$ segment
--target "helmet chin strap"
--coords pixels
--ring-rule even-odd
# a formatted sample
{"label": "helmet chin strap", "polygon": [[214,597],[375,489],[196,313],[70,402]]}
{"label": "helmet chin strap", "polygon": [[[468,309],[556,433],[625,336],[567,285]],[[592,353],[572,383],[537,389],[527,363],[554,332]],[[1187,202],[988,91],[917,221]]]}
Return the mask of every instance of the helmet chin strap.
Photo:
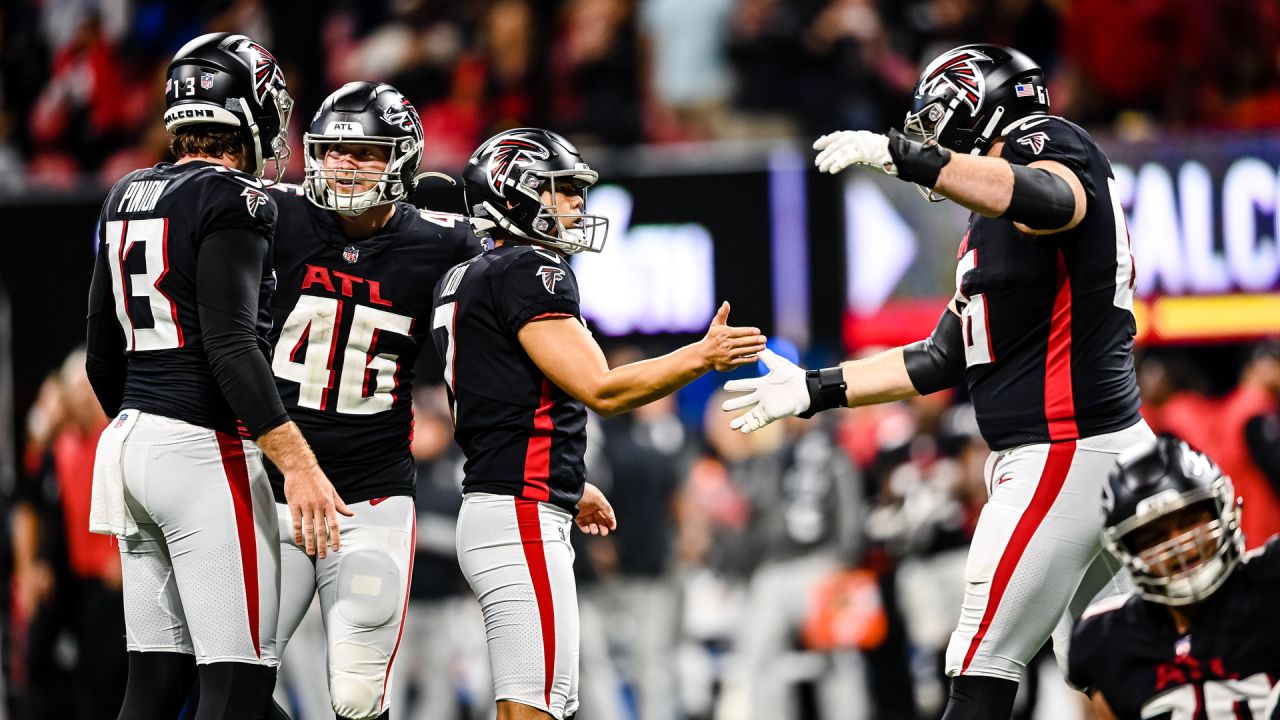
{"label": "helmet chin strap", "polygon": [[262,150],[259,129],[248,104],[242,97],[236,99],[240,105],[246,125],[244,126],[250,135],[250,142],[254,164],[248,171],[255,177],[262,178],[265,168],[265,161]]}

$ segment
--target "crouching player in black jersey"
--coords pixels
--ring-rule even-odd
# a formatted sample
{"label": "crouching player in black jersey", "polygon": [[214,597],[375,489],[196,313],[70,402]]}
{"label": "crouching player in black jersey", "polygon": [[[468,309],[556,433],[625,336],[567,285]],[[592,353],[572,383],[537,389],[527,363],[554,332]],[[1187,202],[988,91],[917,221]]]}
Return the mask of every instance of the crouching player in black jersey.
{"label": "crouching player in black jersey", "polygon": [[[414,367],[429,328],[433,285],[447,269],[478,253],[481,245],[463,216],[422,211],[405,201],[414,189],[424,146],[423,129],[414,106],[391,85],[352,81],[325,99],[304,137],[307,167],[304,186],[276,194],[280,214],[274,253],[278,286],[272,302],[274,359],[272,365],[283,402],[313,448],[319,462],[354,515],[341,526],[343,552],[312,561],[287,532],[280,533],[282,586],[278,641],[282,653],[318,591],[327,641],[328,685],[332,707],[340,719],[388,718],[395,657],[401,635],[415,545],[415,466],[410,450]],[[284,500],[281,475],[268,466],[278,503]],[[278,506],[282,525],[287,521],[287,507]]]}
{"label": "crouching player in black jersey", "polygon": [[723,371],[754,361],[766,342],[757,329],[726,326],[729,304],[722,304],[704,339],[661,357],[611,369],[581,318],[576,280],[567,255],[602,249],[608,221],[584,212],[587,190],[598,178],[571,143],[553,132],[520,128],[490,138],[473,154],[464,172],[464,189],[477,231],[492,237],[494,249],[449,271],[438,284],[431,326],[435,348],[443,361],[455,423],[455,437],[466,456],[463,505],[458,522],[457,547],[460,564],[483,608],[499,720],[571,717],[577,710],[579,628],[569,532],[571,521],[587,532],[605,534],[615,526],[613,511],[600,491],[585,480],[587,407],[605,416],[624,412],[671,393],[712,369]]}
{"label": "crouching player in black jersey", "polygon": [[750,393],[725,402],[724,410],[754,406],[730,423],[746,433],[781,416],[892,401],[966,383],[982,434],[993,451],[985,469],[989,499],[979,518],[965,568],[965,599],[946,653],[946,671],[953,679],[944,720],[1002,720],[1010,717],[1018,683],[1030,661],[1051,635],[1060,666],[1064,669],[1072,622],[1115,575],[1100,545],[1099,487],[1120,451],[1154,436],[1141,417],[1132,350],[1136,325],[1132,310],[1133,265],[1126,228],[1109,161],[1085,130],[1050,113],[1043,71],[1019,51],[992,45],[967,45],[948,51],[931,62],[921,74],[903,132],[840,131],[817,140],[819,169],[833,174],[855,163],[916,183],[932,199],[949,199],[974,212],[958,248],[957,290],[931,338],[838,367],[806,372],[766,352],[767,377],[733,382],[726,389]]}
{"label": "crouching player in black jersey", "polygon": [[1162,718],[1173,720],[1236,720],[1240,718],[1280,720],[1274,705],[1280,662],[1280,535],[1245,556],[1245,539],[1240,528],[1240,508],[1231,482],[1210,459],[1175,438],[1164,437],[1123,454],[1104,487],[1105,545],[1131,570],[1138,593],[1111,597],[1091,607],[1076,626],[1070,651],[1069,680],[1089,694],[1099,720]]}
{"label": "crouching player in black jersey", "polygon": [[95,461],[90,530],[120,537],[130,672],[121,720],[170,720],[178,715],[193,675],[200,681],[197,720],[258,718],[268,703],[278,657],[275,640],[279,594],[279,528],[262,459],[264,453],[283,469],[289,508],[281,522],[309,552],[339,545],[337,513],[346,511],[281,402],[268,365],[268,300],[274,284],[270,259],[278,212],[262,178],[267,161],[275,159],[277,181],[286,156],[285,134],[291,105],[281,70],[270,52],[243,35],[216,33],[198,37],[179,50],[168,68],[165,121],[178,160],[128,174],[111,189],[100,216],[100,242],[89,300],[87,371],[103,410],[116,417],[101,436]]}

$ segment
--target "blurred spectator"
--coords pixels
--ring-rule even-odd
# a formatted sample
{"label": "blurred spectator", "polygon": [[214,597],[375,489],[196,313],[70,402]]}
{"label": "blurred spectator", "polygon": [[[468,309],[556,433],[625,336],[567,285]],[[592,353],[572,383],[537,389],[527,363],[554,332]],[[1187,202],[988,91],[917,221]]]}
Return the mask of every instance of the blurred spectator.
{"label": "blurred spectator", "polygon": [[639,23],[642,39],[645,96],[648,104],[649,138],[658,142],[708,138],[714,135],[716,125],[722,118],[733,89],[733,78],[727,55],[728,22],[736,0],[639,0]]}
{"label": "blurred spectator", "polygon": [[[28,470],[47,475],[41,500],[20,504],[15,513],[15,616],[19,625],[25,623],[26,717],[98,718],[104,708],[118,708],[123,700],[126,677],[123,605],[119,554],[111,538],[90,534],[88,524],[93,465],[98,437],[107,424],[84,370],[85,355],[80,350],[69,355],[58,375],[47,380],[28,418]],[[66,677],[77,679],[68,685]]]}
{"label": "blurred spectator", "polygon": [[620,145],[633,144],[641,139],[636,38],[628,0],[570,0],[566,4],[561,32],[556,44],[558,51],[552,61],[554,100],[551,110],[558,126],[582,143]]}
{"label": "blurred spectator", "polygon": [[[676,416],[674,398],[666,397],[603,423],[604,453],[612,482],[611,500],[618,516],[619,530],[593,544],[592,551],[600,581],[593,591],[601,611],[611,620],[604,627],[622,676],[633,690],[637,720],[673,720],[678,716],[676,680],[671,660],[677,646],[679,629],[680,589],[674,566],[675,499],[692,459],[693,441]],[[638,355],[625,357],[614,356],[610,360],[611,367],[641,359]]]}
{"label": "blurred spectator", "polygon": [[915,66],[890,47],[888,32],[874,0],[832,0],[814,18],[804,34],[805,43],[816,61],[815,86],[806,88],[798,99],[807,112],[811,127],[821,132],[852,128],[882,130],[897,123],[909,108],[905,98],[914,85],[917,75]]}
{"label": "blurred spectator", "polygon": [[858,563],[863,517],[861,479],[836,441],[828,423],[790,418],[781,424],[781,445],[755,457],[748,473],[734,474],[750,501],[751,517],[743,544],[749,548],[755,564],[748,582],[746,614],[735,639],[735,659],[725,686],[726,701],[718,716],[740,718],[788,718],[800,716],[794,687],[799,679],[816,684],[818,716],[823,718],[876,716],[868,706],[859,657],[847,647],[817,658],[811,673],[797,673],[797,638],[819,595],[819,588],[835,573]]}
{"label": "blurred spectator", "polygon": [[1255,418],[1274,412],[1280,405],[1280,340],[1275,339],[1259,344],[1241,372],[1239,386],[1222,399],[1215,414],[1202,419],[1199,425],[1205,431],[1183,438],[1213,458],[1234,483],[1236,495],[1243,499],[1242,524],[1248,548],[1258,547],[1280,530],[1280,494],[1249,453],[1247,429]]}
{"label": "blurred spectator", "polygon": [[1206,419],[1213,411],[1216,403],[1206,395],[1205,383],[1198,370],[1189,361],[1172,354],[1164,353],[1142,352],[1137,361],[1137,376],[1144,418],[1155,433],[1172,433],[1194,444],[1200,439],[1200,432],[1207,426]]}

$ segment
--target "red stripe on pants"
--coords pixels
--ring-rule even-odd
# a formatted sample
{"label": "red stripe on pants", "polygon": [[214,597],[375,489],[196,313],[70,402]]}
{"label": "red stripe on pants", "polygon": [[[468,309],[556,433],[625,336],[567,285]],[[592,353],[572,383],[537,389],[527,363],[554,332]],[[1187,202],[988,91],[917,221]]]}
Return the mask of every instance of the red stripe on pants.
{"label": "red stripe on pants", "polygon": [[416,549],[416,509],[411,505],[412,520],[411,531],[411,539],[409,545],[409,554],[408,572],[405,590],[404,606],[402,608],[402,615],[396,641],[384,675],[383,695],[379,705],[379,709],[384,709],[389,678],[402,636],[407,616],[407,608],[412,580],[413,562]]}
{"label": "red stripe on pants", "polygon": [[260,658],[258,573],[256,551],[256,540],[253,507],[248,470],[242,442],[239,438],[222,432],[216,432],[222,462],[229,486],[233,505],[240,552],[250,635],[255,652]]}
{"label": "red stripe on pants", "polygon": [[1052,315],[1046,357],[1045,384],[1045,413],[1050,441],[1077,439],[1079,435],[1074,413],[1071,354],[1072,334],[1072,289],[1063,254],[1060,248],[1057,255],[1057,269],[1058,283]]}
{"label": "red stripe on pants", "polygon": [[544,694],[548,709],[550,708],[550,694],[554,676],[555,654],[555,622],[553,602],[542,537],[538,502],[516,498],[515,505],[519,532],[537,603],[543,643],[544,663]]}
{"label": "red stripe on pants", "polygon": [[550,471],[551,435],[555,427],[550,413],[554,406],[551,383],[544,378],[541,387],[540,404],[533,416],[533,424],[527,446],[523,477],[524,485],[521,497],[528,500],[545,501],[549,499],[548,483]]}
{"label": "red stripe on pants", "polygon": [[961,674],[965,673],[985,636],[998,609],[1004,593],[1021,558],[1035,533],[1050,510],[1059,494],[1072,464],[1077,443],[1071,442],[1050,444],[1046,462],[1030,503],[1020,517],[1001,557],[995,571],[984,613],[962,664]]}

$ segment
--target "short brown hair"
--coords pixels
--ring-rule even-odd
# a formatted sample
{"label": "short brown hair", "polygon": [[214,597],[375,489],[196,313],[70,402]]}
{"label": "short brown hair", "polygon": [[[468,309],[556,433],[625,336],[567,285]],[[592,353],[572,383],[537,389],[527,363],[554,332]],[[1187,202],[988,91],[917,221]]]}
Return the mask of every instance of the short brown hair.
{"label": "short brown hair", "polygon": [[243,160],[246,150],[242,136],[236,128],[213,125],[201,124],[179,128],[170,141],[170,149],[175,157],[194,156],[219,157],[226,155]]}

